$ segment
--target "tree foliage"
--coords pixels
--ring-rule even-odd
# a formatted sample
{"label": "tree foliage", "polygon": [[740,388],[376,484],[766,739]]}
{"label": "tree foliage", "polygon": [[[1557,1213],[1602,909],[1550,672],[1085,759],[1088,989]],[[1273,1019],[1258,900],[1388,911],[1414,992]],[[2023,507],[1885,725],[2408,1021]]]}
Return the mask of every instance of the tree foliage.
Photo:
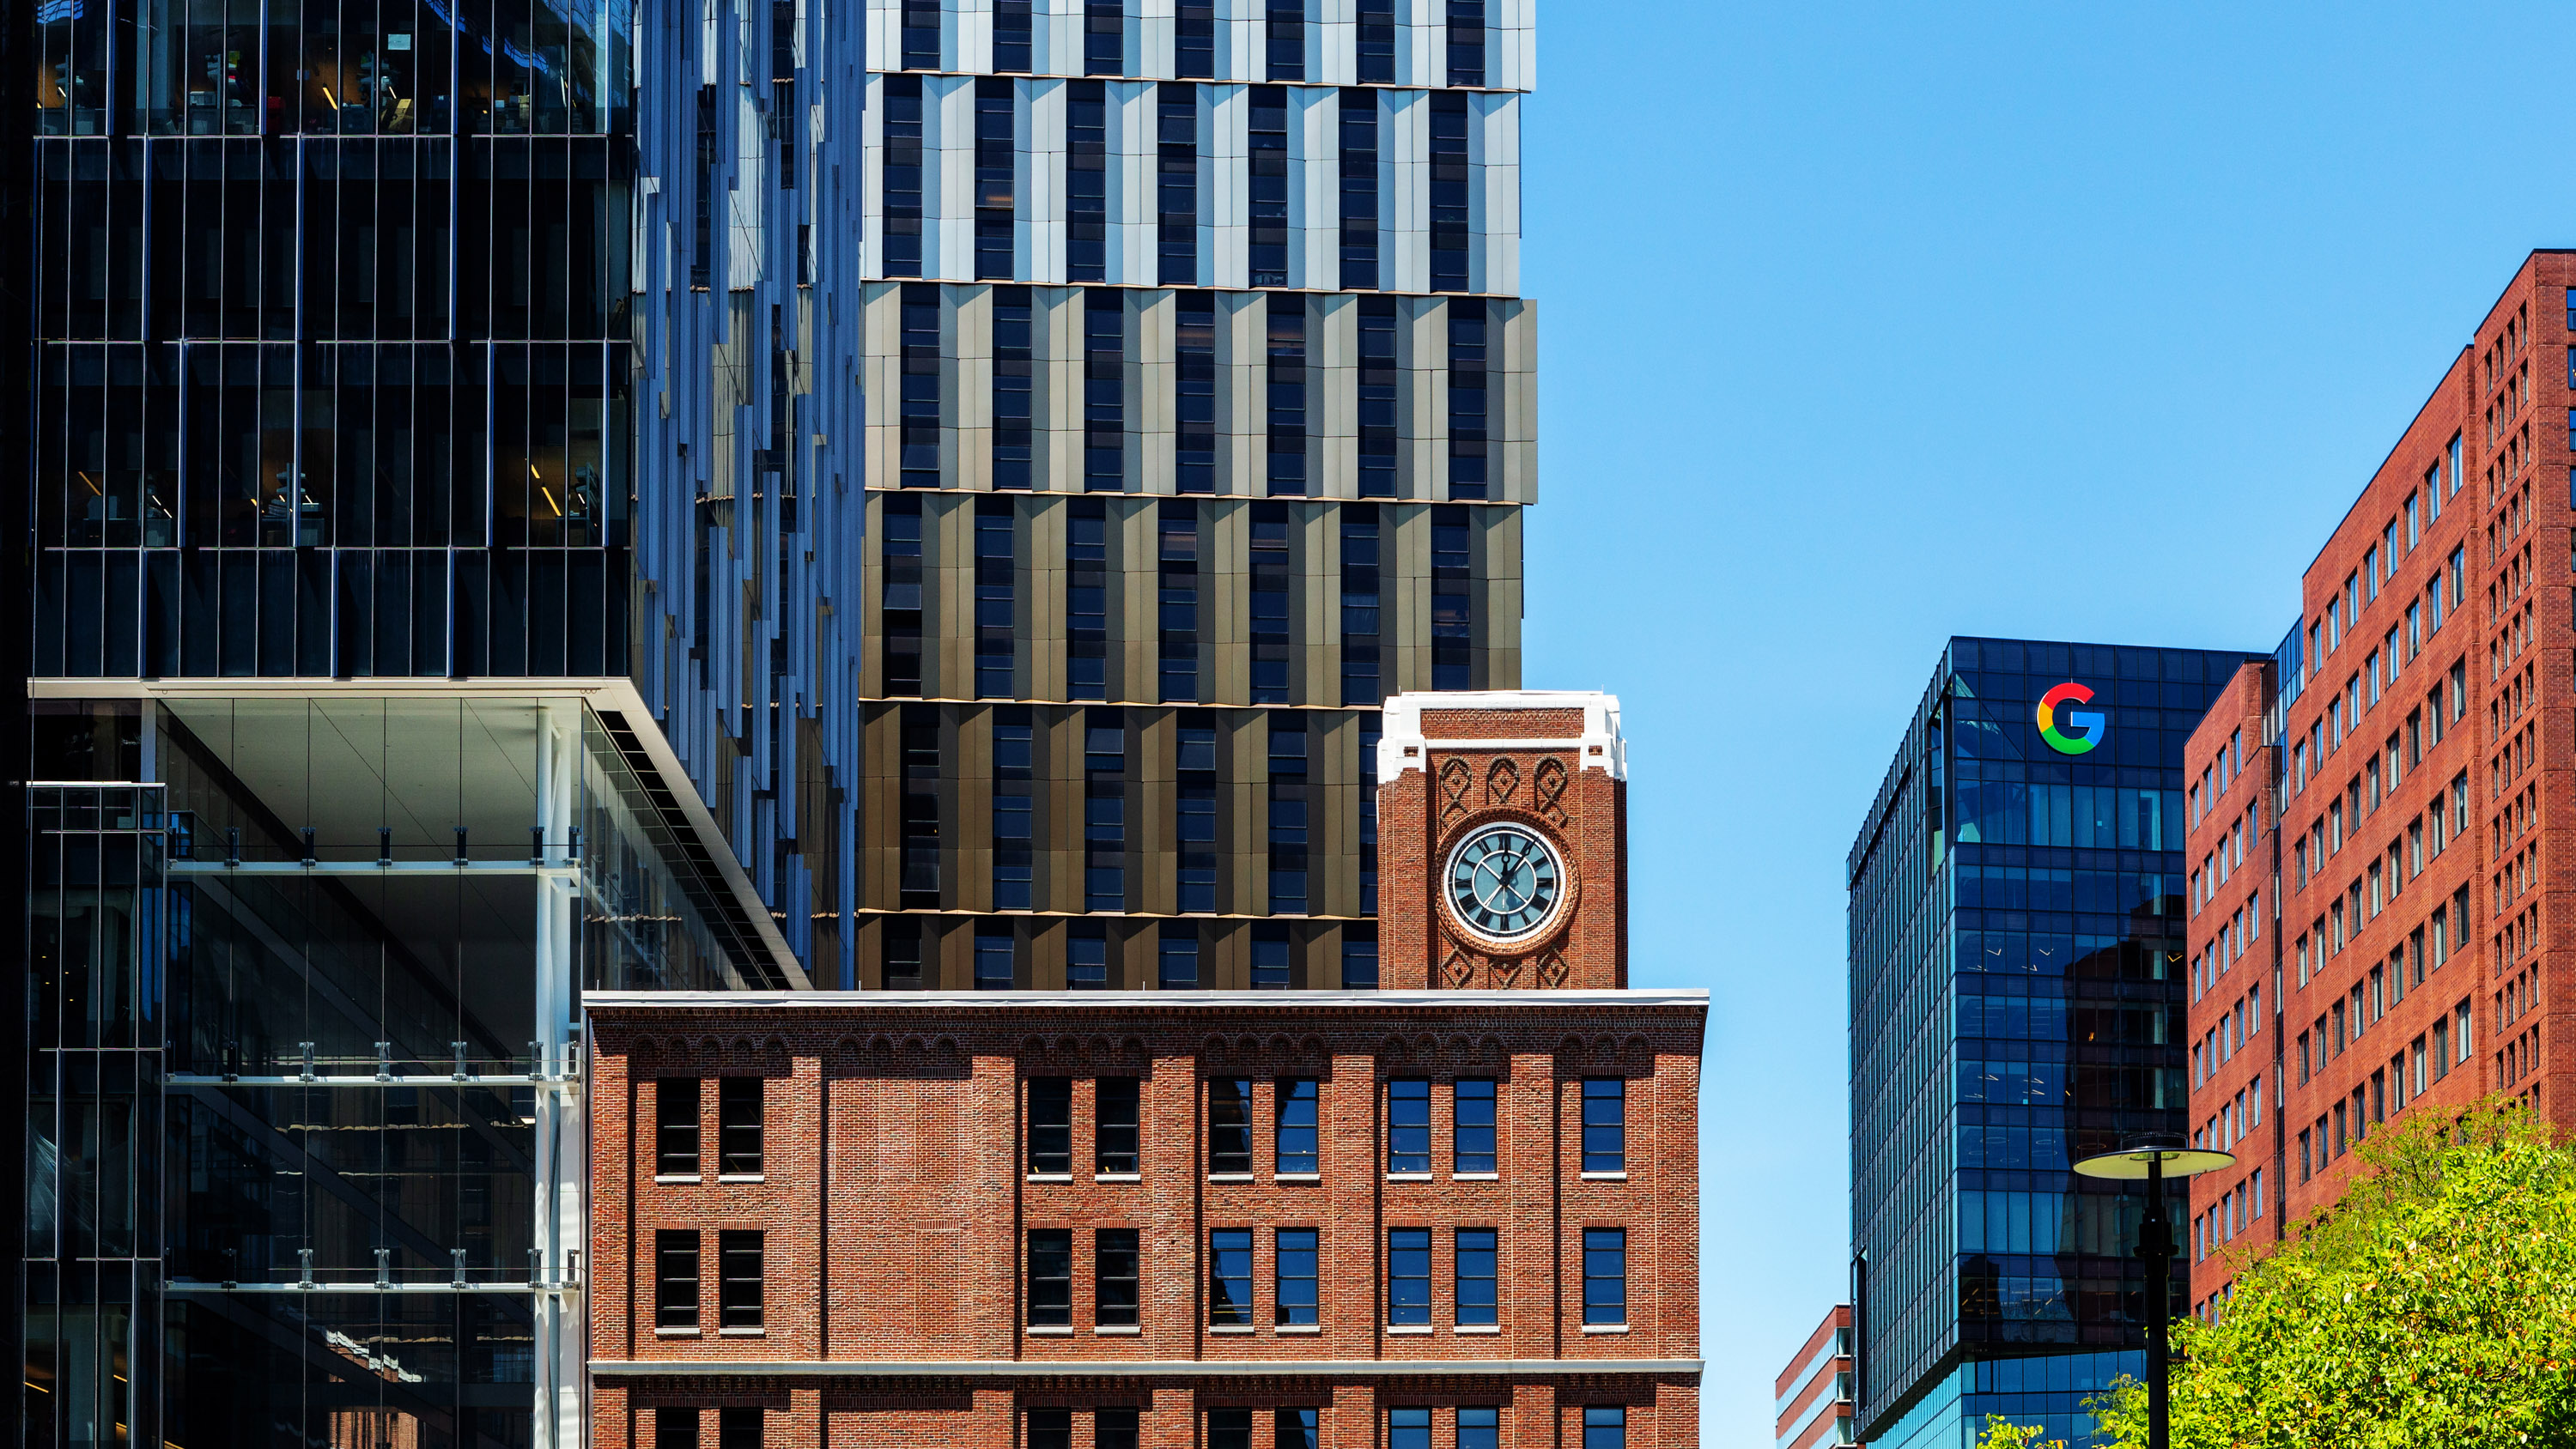
{"label": "tree foliage", "polygon": [[[2177,1324],[2170,1418],[2172,1449],[2269,1449],[2329,1445],[2344,1449],[2454,1449],[2576,1445],[2576,1155],[2520,1106],[2489,1106],[2392,1125],[2360,1146],[2365,1168],[2334,1206],[2317,1214],[2268,1257],[2246,1259],[2217,1321]],[[2128,1379],[2091,1405],[2107,1437],[2123,1449],[2143,1449],[2148,1441],[2145,1385]]]}
{"label": "tree foliage", "polygon": [[1979,1449],[2066,1449],[2066,1440],[2045,1438],[2044,1426],[2014,1424],[2002,1416],[1988,1414],[1979,1441]]}

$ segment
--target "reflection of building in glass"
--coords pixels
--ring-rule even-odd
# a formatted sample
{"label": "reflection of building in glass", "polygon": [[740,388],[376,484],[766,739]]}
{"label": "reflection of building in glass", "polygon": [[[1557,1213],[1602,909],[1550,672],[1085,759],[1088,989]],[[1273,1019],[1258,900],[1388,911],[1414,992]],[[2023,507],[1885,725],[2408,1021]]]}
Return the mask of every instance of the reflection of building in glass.
{"label": "reflection of building in glass", "polygon": [[[2183,742],[2245,654],[1960,638],[1952,639],[1849,858],[1856,1354],[1855,1437],[1906,1449],[1969,1444],[1989,1411],[2090,1443],[2082,1398],[2143,1365],[2143,1266],[2133,1257],[2139,1202],[2071,1174],[2070,1161],[2142,1132],[2183,1129]],[[2041,699],[2069,681],[2087,691],[2052,712],[2058,742],[2043,737]]]}
{"label": "reflection of building in glass", "polygon": [[674,26],[626,7],[410,0],[352,8],[258,0],[48,0],[38,24],[31,630],[36,719],[30,1109],[0,1115],[29,1141],[25,1422],[39,1443],[455,1449],[583,1443],[579,1004],[587,988],[840,985],[851,978],[857,677],[859,11],[736,2]]}
{"label": "reflection of building in glass", "polygon": [[871,826],[858,876],[857,973],[868,984],[1146,987],[1184,960],[1201,986],[1330,988],[1372,980],[1378,939],[1374,824],[1364,778],[1383,698],[1407,690],[1518,686],[1522,510],[1535,500],[1535,306],[1519,296],[1518,134],[1533,61],[1527,7],[1471,0],[1164,14],[1109,3],[981,9],[878,2],[885,43],[870,55],[864,300],[870,392],[869,646],[860,678]]}

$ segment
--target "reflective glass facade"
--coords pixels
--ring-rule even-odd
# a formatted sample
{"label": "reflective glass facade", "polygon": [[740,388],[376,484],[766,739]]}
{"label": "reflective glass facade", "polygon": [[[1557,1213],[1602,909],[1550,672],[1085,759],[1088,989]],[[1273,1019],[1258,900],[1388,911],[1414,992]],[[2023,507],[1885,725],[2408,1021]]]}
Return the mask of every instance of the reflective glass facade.
{"label": "reflective glass facade", "polygon": [[[2145,1132],[2182,1132],[2185,1115],[2183,743],[2245,654],[1961,638],[1951,640],[1848,859],[1853,1218],[1861,1439],[1912,1446],[1970,1446],[1986,1412],[2009,1412],[2083,1444],[2093,1442],[2080,1400],[2142,1363],[2144,1265],[2133,1256],[2142,1200],[2071,1174],[2070,1162]],[[2054,746],[2037,718],[2042,697],[2069,681],[2090,693],[2053,704]]]}
{"label": "reflective glass facade", "polygon": [[28,1444],[575,1444],[582,1442],[580,996],[586,987],[779,985],[767,953],[744,951],[745,895],[691,861],[665,780],[635,766],[610,715],[579,696],[370,697],[40,699],[31,811],[26,1377],[20,1405]]}

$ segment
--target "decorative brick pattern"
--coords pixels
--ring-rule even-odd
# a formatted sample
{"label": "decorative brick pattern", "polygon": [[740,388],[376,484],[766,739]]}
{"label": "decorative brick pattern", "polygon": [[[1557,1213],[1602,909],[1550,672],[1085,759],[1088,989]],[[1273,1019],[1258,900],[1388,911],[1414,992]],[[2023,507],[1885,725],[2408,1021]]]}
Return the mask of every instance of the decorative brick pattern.
{"label": "decorative brick pattern", "polygon": [[1431,739],[1572,739],[1581,736],[1584,727],[1583,710],[1571,708],[1493,709],[1425,709],[1421,713],[1422,734]]}

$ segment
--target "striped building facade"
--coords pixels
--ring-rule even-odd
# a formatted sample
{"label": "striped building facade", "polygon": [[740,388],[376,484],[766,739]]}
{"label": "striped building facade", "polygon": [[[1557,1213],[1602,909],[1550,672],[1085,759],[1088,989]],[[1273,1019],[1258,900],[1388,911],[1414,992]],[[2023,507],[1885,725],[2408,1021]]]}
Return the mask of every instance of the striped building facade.
{"label": "striped building facade", "polygon": [[1535,499],[1535,314],[1518,290],[1518,118],[1532,70],[1528,5],[1517,0],[1227,4],[873,0],[864,158],[863,388],[869,397],[858,956],[862,984],[962,988],[1342,987],[1376,983],[1374,802],[1363,787],[1383,697],[1407,689],[1511,689],[1519,684],[1521,509]]}

